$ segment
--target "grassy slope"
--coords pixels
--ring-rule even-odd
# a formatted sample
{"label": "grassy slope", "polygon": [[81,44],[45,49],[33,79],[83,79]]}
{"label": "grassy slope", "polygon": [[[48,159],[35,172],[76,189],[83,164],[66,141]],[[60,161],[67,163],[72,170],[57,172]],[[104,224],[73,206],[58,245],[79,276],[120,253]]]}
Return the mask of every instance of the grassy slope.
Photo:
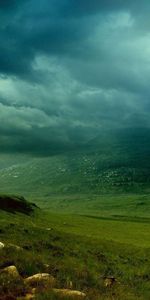
{"label": "grassy slope", "polygon": [[[12,214],[0,211],[0,220],[1,236],[0,241],[10,243],[16,244],[24,248],[23,252],[13,249],[5,249],[1,250],[1,258],[0,262],[1,266],[10,263],[16,265],[23,276],[31,275],[37,272],[43,272],[48,271],[53,274],[57,278],[59,287],[67,287],[68,281],[73,281],[73,287],[87,292],[90,299],[113,299],[111,294],[114,294],[115,299],[122,300],[138,299],[149,300],[150,284],[149,270],[150,264],[150,258],[149,253],[150,243],[148,231],[149,227],[149,223],[136,222],[128,220],[122,221],[107,220],[99,218],[94,218],[83,216],[56,214],[37,210],[35,214],[31,216],[27,216],[20,214]],[[111,289],[104,289],[102,275],[113,275],[121,282]],[[44,264],[50,264],[47,270]],[[44,295],[39,299],[46,299]],[[45,230],[52,227],[51,231]]]}
{"label": "grassy slope", "polygon": [[52,195],[43,199],[42,197],[37,198],[31,197],[31,201],[36,201],[40,206],[46,209],[50,209],[52,211],[56,211],[66,213],[84,214],[91,215],[107,217],[112,218],[122,218],[126,217],[139,218],[150,218],[150,198],[149,194],[111,194],[97,195],[88,193],[90,194],[84,195],[80,194],[70,195]]}

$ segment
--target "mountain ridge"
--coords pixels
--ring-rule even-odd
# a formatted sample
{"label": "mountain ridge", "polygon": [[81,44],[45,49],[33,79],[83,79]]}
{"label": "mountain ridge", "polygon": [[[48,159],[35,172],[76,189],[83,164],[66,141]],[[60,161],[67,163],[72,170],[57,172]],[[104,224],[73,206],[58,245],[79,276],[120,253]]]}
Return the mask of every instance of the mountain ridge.
{"label": "mountain ridge", "polygon": [[9,163],[5,162],[5,166],[0,168],[0,181],[1,183],[0,192],[4,192],[8,189],[10,193],[24,194],[24,191],[31,194],[38,194],[44,197],[54,193],[68,194],[81,193],[106,193],[110,191],[115,192],[131,192],[150,191],[150,129],[132,130],[116,130],[113,134],[106,132],[101,136],[96,137],[93,141],[88,142],[86,147],[82,150],[49,156],[31,156],[19,155],[17,159],[13,156],[8,157]]}

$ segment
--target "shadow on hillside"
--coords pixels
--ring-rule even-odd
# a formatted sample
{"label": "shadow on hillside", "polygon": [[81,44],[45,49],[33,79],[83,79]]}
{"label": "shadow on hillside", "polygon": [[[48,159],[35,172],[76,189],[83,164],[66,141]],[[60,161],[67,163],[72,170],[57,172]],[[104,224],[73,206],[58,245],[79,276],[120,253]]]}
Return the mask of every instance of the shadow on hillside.
{"label": "shadow on hillside", "polygon": [[13,196],[1,195],[0,198],[0,209],[8,212],[13,213],[20,212],[27,215],[30,215],[34,210],[37,206],[35,204],[27,202],[24,198],[25,197]]}

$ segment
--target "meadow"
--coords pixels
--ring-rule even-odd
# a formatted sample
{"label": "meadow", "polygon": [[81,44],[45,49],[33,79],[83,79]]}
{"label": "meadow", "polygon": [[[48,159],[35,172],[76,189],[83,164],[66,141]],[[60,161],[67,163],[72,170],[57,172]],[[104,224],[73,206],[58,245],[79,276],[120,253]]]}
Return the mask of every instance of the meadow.
{"label": "meadow", "polygon": [[[41,272],[48,272],[57,278],[57,288],[69,288],[69,283],[72,282],[72,288],[85,292],[88,299],[95,300],[107,299],[128,300],[133,299],[149,300],[150,288],[150,277],[149,273],[150,263],[150,241],[149,232],[150,218],[136,215],[132,216],[133,210],[129,217],[127,212],[124,216],[110,214],[109,205],[104,205],[102,196],[102,202],[100,206],[103,206],[103,211],[98,207],[96,213],[89,214],[88,203],[84,202],[85,206],[85,212],[82,208],[82,215],[79,210],[73,213],[73,207],[71,212],[67,212],[61,208],[62,212],[56,211],[56,207],[51,210],[46,208],[36,208],[32,214],[28,215],[20,213],[12,213],[0,210],[0,241],[4,243],[8,246],[0,250],[0,267],[2,268],[11,264],[16,266],[21,276],[26,277]],[[36,295],[36,300],[55,299],[61,298],[53,294],[51,290],[48,290],[43,293]],[[112,276],[116,279],[116,283],[111,287],[105,287],[104,278]],[[13,245],[19,246],[21,250],[16,249]],[[132,199],[133,203],[136,200]],[[132,198],[130,194],[129,198]]]}

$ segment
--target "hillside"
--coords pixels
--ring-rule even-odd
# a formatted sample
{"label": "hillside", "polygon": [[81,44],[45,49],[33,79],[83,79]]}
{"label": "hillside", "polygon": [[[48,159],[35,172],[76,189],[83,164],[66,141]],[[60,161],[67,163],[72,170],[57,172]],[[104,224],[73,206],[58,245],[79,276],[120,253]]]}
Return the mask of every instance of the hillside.
{"label": "hillside", "polygon": [[144,192],[149,193],[150,189],[150,130],[140,129],[135,130],[121,130],[110,132],[104,132],[93,140],[86,143],[82,149],[65,153],[61,153],[56,155],[43,157],[40,156],[34,157],[21,154],[16,157],[15,155],[1,155],[0,162],[0,190],[3,194],[6,190],[10,193],[20,193],[28,196],[32,195],[37,197],[41,196],[46,198],[55,194],[59,195],[82,194],[104,194],[110,192],[115,193],[134,192],[132,193]]}
{"label": "hillside", "polygon": [[[150,246],[148,230],[149,226],[149,221],[125,220],[115,220],[97,218],[93,218],[85,216],[67,215],[45,212],[41,210],[36,210],[32,216],[27,216],[21,213],[11,214],[7,212],[0,210],[0,241],[5,246],[0,248],[0,299],[24,299],[25,294],[31,292],[31,288],[26,283],[26,278],[38,273],[50,274],[51,278],[55,278],[55,286],[56,290],[65,289],[80,291],[86,295],[85,299],[90,300],[108,300],[112,299],[121,300],[149,300],[149,268],[150,264],[149,249]],[[68,297],[56,295],[51,287],[44,287],[37,285],[34,299],[39,300],[79,299],[79,297]],[[20,274],[15,277],[9,276],[9,286],[7,271],[9,266],[15,266]],[[110,278],[114,278],[114,282],[111,286],[107,285]]]}

